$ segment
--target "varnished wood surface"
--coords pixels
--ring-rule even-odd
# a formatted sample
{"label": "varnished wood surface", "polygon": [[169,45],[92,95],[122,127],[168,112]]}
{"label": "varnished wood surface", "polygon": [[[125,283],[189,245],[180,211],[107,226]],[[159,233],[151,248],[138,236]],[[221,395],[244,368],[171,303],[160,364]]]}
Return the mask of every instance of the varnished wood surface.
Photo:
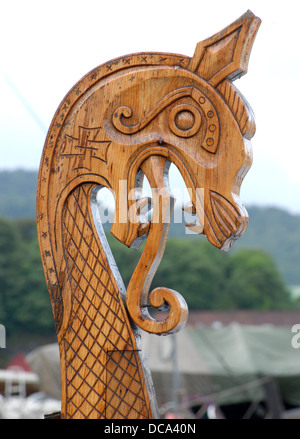
{"label": "varnished wood surface", "polygon": [[[252,110],[231,82],[246,72],[251,49],[260,21],[249,11],[217,35],[197,44],[193,57],[166,53],[141,53],[124,56],[97,67],[76,84],[63,100],[54,117],[47,136],[40,165],[37,196],[37,221],[40,250],[50,296],[60,349],[62,393],[61,418],[156,418],[157,410],[151,377],[139,343],[139,327],[151,333],[166,334],[180,330],[187,318],[187,305],[180,294],[164,286],[150,292],[151,282],[164,252],[174,200],[169,190],[167,180],[170,162],[178,166],[192,199],[184,208],[194,215],[195,221],[186,226],[199,233],[203,233],[212,244],[221,249],[228,249],[244,232],[248,223],[247,213],[239,198],[240,186],[252,160],[250,140],[256,130]],[[111,233],[128,247],[136,247],[147,238],[143,253],[126,291],[106,240],[97,209],[97,197],[103,186],[114,193],[116,208]],[[139,195],[144,175],[148,177],[152,190],[153,206],[152,221],[141,220],[141,209],[150,208],[149,199]],[[156,321],[148,312],[149,305],[159,307],[166,304],[170,307],[168,317],[162,322]]]}

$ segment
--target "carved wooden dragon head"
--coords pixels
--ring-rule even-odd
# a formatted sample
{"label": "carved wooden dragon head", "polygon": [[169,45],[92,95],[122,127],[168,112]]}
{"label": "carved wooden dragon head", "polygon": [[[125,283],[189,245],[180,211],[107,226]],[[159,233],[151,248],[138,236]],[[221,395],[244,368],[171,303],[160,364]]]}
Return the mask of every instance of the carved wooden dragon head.
{"label": "carved wooden dragon head", "polygon": [[[186,319],[187,309],[184,300],[176,292],[163,288],[155,290],[148,296],[151,281],[163,253],[167,228],[165,224],[166,208],[163,202],[159,202],[158,221],[140,223],[139,212],[148,200],[138,197],[143,175],[147,177],[153,190],[157,189],[172,205],[172,197],[168,192],[167,173],[170,162],[178,168],[190,192],[191,203],[184,208],[199,218],[196,223],[188,225],[192,230],[204,234],[214,246],[225,249],[244,232],[248,223],[247,214],[239,199],[240,185],[252,161],[250,141],[256,129],[251,108],[230,81],[246,73],[249,55],[260,20],[249,11],[238,20],[221,32],[206,40],[198,43],[193,57],[164,53],[138,53],[115,59],[96,68],[75,85],[62,102],[54,117],[46,140],[40,167],[37,209],[38,228],[41,252],[60,342],[66,339],[75,320],[75,312],[83,313],[79,300],[84,300],[90,287],[96,291],[100,284],[107,289],[106,276],[124,297],[124,289],[114,268],[100,227],[97,223],[95,206],[96,188],[107,187],[115,194],[116,212],[110,232],[126,246],[136,246],[142,238],[148,236],[143,254],[127,289],[127,306],[132,319],[145,330],[161,334],[173,332],[181,327]],[[157,307],[166,302],[170,305],[170,315],[166,321],[156,322],[147,312],[148,302]],[[99,272],[97,281],[91,281]]]}

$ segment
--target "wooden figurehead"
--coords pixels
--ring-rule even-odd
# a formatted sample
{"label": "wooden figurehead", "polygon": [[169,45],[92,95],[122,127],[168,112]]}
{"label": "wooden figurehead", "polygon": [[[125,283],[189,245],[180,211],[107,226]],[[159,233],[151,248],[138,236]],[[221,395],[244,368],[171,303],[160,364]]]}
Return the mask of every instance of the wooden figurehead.
{"label": "wooden figurehead", "polygon": [[[37,198],[37,221],[40,250],[52,306],[60,351],[62,404],[61,418],[149,419],[157,417],[156,401],[150,374],[140,344],[139,329],[162,335],[176,332],[184,326],[187,318],[187,305],[180,294],[165,287],[157,288],[149,293],[152,279],[163,255],[169,227],[169,219],[174,201],[168,187],[168,170],[171,162],[178,168],[190,192],[191,202],[184,208],[195,217],[194,223],[185,225],[196,232],[204,234],[213,245],[221,249],[228,249],[244,232],[248,223],[247,213],[239,199],[240,185],[252,161],[250,140],[256,130],[253,115],[248,104],[231,82],[246,73],[250,51],[261,20],[249,11],[238,20],[216,35],[197,44],[194,57],[164,53],[138,53],[118,58],[97,67],[76,84],[63,100],[54,117],[47,136],[40,165]],[[136,247],[147,237],[143,252],[126,290],[111,253],[98,214],[97,197],[104,186],[114,193],[116,209],[111,233],[127,247]],[[149,199],[140,195],[144,175],[148,178],[154,197],[152,221],[142,220],[141,210],[150,207]],[[157,321],[148,313],[148,304],[158,308],[167,303],[170,310],[165,321]]]}

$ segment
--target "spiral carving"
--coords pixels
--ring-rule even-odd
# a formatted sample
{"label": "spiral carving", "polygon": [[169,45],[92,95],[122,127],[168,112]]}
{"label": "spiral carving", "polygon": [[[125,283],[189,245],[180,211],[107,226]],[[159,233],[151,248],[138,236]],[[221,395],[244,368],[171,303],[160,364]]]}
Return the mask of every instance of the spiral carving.
{"label": "spiral carving", "polygon": [[127,119],[131,117],[133,112],[131,108],[127,106],[123,105],[117,108],[113,113],[112,122],[116,129],[122,133],[127,134],[132,134],[136,133],[147,126],[162,110],[175,101],[183,97],[187,96],[191,96],[193,87],[185,87],[178,89],[174,90],[168,94],[156,104],[142,120],[136,124],[130,125],[125,124],[123,118]]}
{"label": "spiral carving", "polygon": [[169,116],[169,127],[172,133],[181,138],[188,138],[197,135],[203,122],[205,129],[205,133],[201,146],[207,151],[211,153],[215,153],[218,145],[220,132],[220,125],[217,110],[207,96],[194,87],[183,87],[172,91],[168,94],[155,105],[142,120],[132,125],[126,124],[124,119],[128,120],[132,117],[133,111],[129,106],[125,105],[120,106],[113,112],[112,119],[113,126],[120,132],[129,135],[135,134],[143,129],[162,111],[168,106],[178,100],[184,97],[190,97],[194,100],[196,105],[188,103],[180,103],[171,110]]}
{"label": "spiral carving", "polygon": [[[142,169],[149,180],[151,187],[159,189],[160,197],[158,206],[160,222],[151,222],[148,238],[143,252],[136,268],[128,285],[126,298],[127,308],[132,319],[140,328],[148,332],[161,335],[165,335],[177,332],[185,325],[188,315],[188,308],[184,299],[177,291],[163,287],[156,288],[149,293],[150,286],[163,255],[167,239],[170,223],[166,218],[173,209],[175,200],[169,193],[165,187],[164,182],[164,170],[166,159],[158,156],[150,156],[142,165]],[[165,304],[169,305],[169,312],[167,318],[163,321],[158,321],[150,315],[148,309],[149,305],[158,309]]]}

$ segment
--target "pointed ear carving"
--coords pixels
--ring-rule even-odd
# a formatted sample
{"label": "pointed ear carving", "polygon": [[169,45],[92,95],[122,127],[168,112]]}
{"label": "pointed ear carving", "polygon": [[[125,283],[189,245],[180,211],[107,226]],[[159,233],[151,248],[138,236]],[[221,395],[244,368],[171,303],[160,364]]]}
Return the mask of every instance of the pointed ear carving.
{"label": "pointed ear carving", "polygon": [[189,70],[195,72],[200,76],[205,79],[215,87],[226,78],[233,80],[241,76],[247,72],[248,63],[251,50],[255,37],[261,22],[259,18],[254,15],[251,11],[247,12],[225,29],[211,37],[197,44],[194,55],[188,67]]}

